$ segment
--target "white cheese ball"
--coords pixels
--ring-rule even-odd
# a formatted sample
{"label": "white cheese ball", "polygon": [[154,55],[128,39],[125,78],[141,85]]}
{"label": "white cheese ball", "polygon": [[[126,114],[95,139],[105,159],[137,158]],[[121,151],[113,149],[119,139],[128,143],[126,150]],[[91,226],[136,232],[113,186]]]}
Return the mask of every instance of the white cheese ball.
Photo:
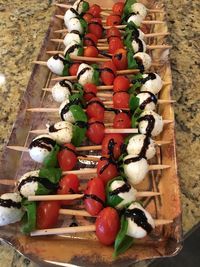
{"label": "white cheese ball", "polygon": [[27,181],[26,183],[22,184],[21,183],[29,177],[39,177],[39,171],[30,171],[32,172],[28,172],[21,177],[18,181],[17,186],[19,192],[23,197],[34,196],[38,188],[38,182],[34,181],[29,182]]}
{"label": "white cheese ball", "polygon": [[49,154],[53,149],[56,144],[56,143],[49,135],[45,134],[46,135],[40,135],[33,139],[30,145],[29,146],[29,154],[31,158],[35,161],[39,163],[43,163],[44,160]]}
{"label": "white cheese ball", "polygon": [[[24,214],[24,212],[21,207],[20,205],[21,201],[22,200],[20,195],[16,193],[6,193],[0,196],[0,226],[5,226],[3,225],[11,224],[17,222],[21,220]],[[19,204],[19,207],[15,207],[12,203],[12,200],[14,205],[16,203]]]}
{"label": "white cheese ball", "polygon": [[141,3],[136,3],[131,6],[132,12],[139,14],[142,18],[143,19],[146,17],[147,13],[147,8]]}
{"label": "white cheese ball", "polygon": [[161,89],[162,89],[163,83],[161,78],[158,74],[154,73],[150,73],[148,74],[144,74],[142,75],[144,80],[144,82],[140,89],[140,91],[148,91],[154,94],[158,94]]}
{"label": "white cheese ball", "polygon": [[67,47],[68,46],[73,43],[79,44],[81,43],[81,39],[79,34],[78,33],[70,32],[71,33],[67,33],[63,41],[65,46]]}
{"label": "white cheese ball", "polygon": [[[123,209],[125,205],[126,205],[136,200],[136,196],[137,190],[135,189],[130,185],[131,186],[128,192],[119,193],[118,196],[123,199],[121,203],[118,204],[115,208],[119,209]],[[125,181],[121,180],[115,180],[111,183],[110,187],[111,191],[113,191],[121,187],[125,184]]]}
{"label": "white cheese ball", "polygon": [[137,38],[133,40],[132,43],[132,47],[134,51],[134,53],[141,52],[146,52],[146,46],[145,42],[141,39],[139,38]]}
{"label": "white cheese ball", "polygon": [[139,52],[137,53],[133,56],[139,64],[143,66],[144,70],[145,71],[146,71],[151,67],[152,61],[151,57],[146,53],[142,52]]}
{"label": "white cheese ball", "polygon": [[72,123],[76,122],[75,121],[75,120],[72,113],[69,109],[68,103],[69,105],[69,100],[65,100],[64,103],[63,101],[59,108],[59,114],[62,120],[65,121]]}
{"label": "white cheese ball", "polygon": [[[151,134],[152,136],[156,136],[160,134],[162,132],[163,128],[163,123],[162,116],[161,116],[153,111],[149,110],[145,110],[147,111],[142,112],[142,114],[140,115],[138,128],[140,133],[145,134]],[[148,128],[152,128],[151,132],[150,133]]]}
{"label": "white cheese ball", "polygon": [[79,19],[80,18],[74,17],[76,18],[71,18],[68,23],[68,30],[69,32],[76,31],[77,31],[81,34],[83,34],[84,30]]}
{"label": "white cheese ball", "polygon": [[136,155],[128,155],[123,159],[124,165],[124,172],[129,182],[129,183],[134,184],[132,185],[138,184],[143,180],[148,172],[148,164],[146,159],[141,157],[139,157]]}
{"label": "white cheese ball", "polygon": [[47,64],[48,67],[54,74],[61,75],[63,74],[64,66],[64,64],[65,60],[63,56],[57,54],[53,56],[48,59]]}
{"label": "white cheese ball", "polygon": [[72,94],[70,93],[73,87],[73,86],[71,82],[67,80],[63,80],[61,81],[56,83],[52,88],[52,96],[55,101],[60,103],[61,102],[62,102],[69,99],[69,96]]}
{"label": "white cheese ball", "polygon": [[135,13],[136,14],[133,14],[129,17],[127,22],[129,23],[132,22],[137,26],[140,27],[141,24],[143,19],[141,15],[140,17],[140,15]]}
{"label": "white cheese ball", "polygon": [[[134,220],[134,219],[127,217],[128,225],[127,231],[127,235],[132,237],[135,238],[142,238],[146,236],[148,234],[146,230],[137,224]],[[135,202],[128,207],[128,212],[131,212],[131,210],[136,209],[138,209],[144,212],[145,216],[147,220],[147,223],[150,224],[153,229],[155,228],[155,223],[152,217],[149,212],[144,209],[139,203]],[[141,220],[142,222],[142,217]]]}
{"label": "white cheese ball", "polygon": [[78,0],[73,4],[73,7],[80,15],[83,11],[83,7],[84,1],[82,0]]}
{"label": "white cheese ball", "polygon": [[71,55],[77,56],[80,48],[80,45],[74,42],[73,42],[67,46],[66,47],[64,51],[64,55],[66,56],[66,54]]}
{"label": "white cheese ball", "polygon": [[79,66],[77,74],[77,78],[79,83],[84,86],[84,85],[88,83],[92,83],[93,78],[94,70],[90,65],[83,63]]}
{"label": "white cheese ball", "polygon": [[69,20],[78,16],[79,15],[75,9],[71,8],[69,9],[65,12],[64,19],[64,23],[67,28],[68,28],[69,22]]}
{"label": "white cheese ball", "polygon": [[61,144],[70,143],[72,139],[73,135],[73,125],[70,123],[65,121],[61,121],[61,122],[56,123],[53,125],[49,126],[49,135],[59,144]]}
{"label": "white cheese ball", "polygon": [[[150,137],[143,134],[137,134],[130,138],[127,147],[127,153],[130,155],[140,155],[141,151],[143,151],[144,146],[145,148],[145,157],[148,159],[150,159],[154,157],[156,153],[155,142],[155,141],[150,138]],[[147,142],[147,147],[146,145]]]}
{"label": "white cheese ball", "polygon": [[142,92],[138,94],[137,93],[137,97],[139,100],[139,108],[142,110],[155,110],[157,102],[157,99],[155,95],[149,92]]}

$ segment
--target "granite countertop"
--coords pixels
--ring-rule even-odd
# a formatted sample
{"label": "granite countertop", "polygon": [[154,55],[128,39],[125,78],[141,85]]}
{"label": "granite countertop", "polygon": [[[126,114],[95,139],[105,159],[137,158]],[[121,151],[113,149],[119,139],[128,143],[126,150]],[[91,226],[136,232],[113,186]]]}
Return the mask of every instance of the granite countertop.
{"label": "granite countertop", "polygon": [[[200,8],[200,4],[198,0],[191,1],[181,0],[166,0],[167,16],[169,30],[171,34],[170,41],[173,46],[170,57],[171,57],[173,77],[173,98],[177,100],[175,107],[178,168],[178,173],[181,183],[183,214],[183,228],[184,232],[188,232],[200,219],[199,207],[200,199],[200,159],[199,157],[200,145],[199,139],[200,135],[200,115],[198,112],[200,109],[200,91],[197,86],[200,84],[199,65],[199,46],[200,18],[199,14]],[[46,31],[48,27],[50,18],[54,8],[51,0],[6,0],[0,0],[0,102],[1,106],[0,119],[0,153],[7,141],[17,114],[18,108],[23,92],[26,88],[32,69],[31,63],[37,56]],[[0,246],[0,267],[17,266],[35,266],[35,264],[30,262],[19,255],[6,245]],[[1,73],[5,75],[6,83],[1,86],[2,78]]]}

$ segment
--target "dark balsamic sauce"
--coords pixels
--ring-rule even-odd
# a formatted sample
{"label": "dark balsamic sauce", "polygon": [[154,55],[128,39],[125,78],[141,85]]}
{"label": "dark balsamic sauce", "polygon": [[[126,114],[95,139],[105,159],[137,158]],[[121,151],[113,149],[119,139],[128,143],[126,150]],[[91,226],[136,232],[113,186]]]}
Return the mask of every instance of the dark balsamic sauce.
{"label": "dark balsamic sauce", "polygon": [[87,71],[92,70],[88,67],[84,68],[79,72],[79,73],[77,77],[78,81],[80,79],[81,75],[82,75]]}
{"label": "dark balsamic sauce", "polygon": [[108,193],[111,195],[111,196],[120,194],[121,193],[125,193],[130,191],[131,187],[131,185],[126,182],[120,187],[119,187],[114,190]]}
{"label": "dark balsamic sauce", "polygon": [[77,6],[77,12],[80,6],[80,4],[85,0],[80,0]]}
{"label": "dark balsamic sauce", "polygon": [[79,44],[75,44],[70,47],[69,48],[65,53],[65,55],[72,53],[76,50],[74,49],[79,49],[80,47],[80,45]]}
{"label": "dark balsamic sauce", "polygon": [[20,191],[22,186],[23,186],[28,183],[35,182],[37,182],[41,184],[47,189],[53,191],[54,191],[58,188],[58,184],[53,183],[50,181],[48,179],[35,176],[30,176],[25,179],[24,179],[19,183],[18,187],[18,191]]}
{"label": "dark balsamic sauce", "polygon": [[147,77],[145,78],[140,79],[139,81],[143,84],[145,84],[147,81],[156,79],[156,77],[155,73],[149,73]]}
{"label": "dark balsamic sauce", "polygon": [[0,197],[0,206],[8,208],[12,208],[11,207],[19,209],[21,208],[21,204],[20,202],[16,202],[10,199],[1,199]]}
{"label": "dark balsamic sauce", "polygon": [[153,115],[146,115],[144,116],[139,118],[138,121],[139,122],[143,121],[147,121],[148,123],[147,128],[146,126],[146,131],[148,135],[152,135],[151,134],[154,128],[155,123],[155,119]]}
{"label": "dark balsamic sauce", "polygon": [[156,96],[152,93],[147,91],[144,91],[138,94],[139,95],[145,93],[149,94],[149,97],[144,101],[140,104],[139,108],[142,110],[144,110],[147,105],[152,102],[156,105],[157,104],[157,100]]}
{"label": "dark balsamic sauce", "polygon": [[56,144],[56,142],[50,138],[46,137],[42,137],[40,138],[39,138],[35,140],[33,140],[29,146],[29,149],[32,149],[34,147],[39,147],[45,149],[49,151],[53,150],[52,149]]}
{"label": "dark balsamic sauce", "polygon": [[67,61],[62,57],[58,54],[57,54],[52,57],[56,60],[60,59],[58,60],[60,60],[64,63],[62,64],[66,64]]}
{"label": "dark balsamic sauce", "polygon": [[[78,17],[79,17],[79,13],[73,8],[70,8],[70,11]],[[74,29],[74,31],[75,31],[75,30]]]}
{"label": "dark balsamic sauce", "polygon": [[83,198],[84,200],[87,199],[92,199],[100,203],[104,206],[105,205],[104,201],[97,196],[93,194],[85,194]]}
{"label": "dark balsamic sauce", "polygon": [[73,222],[68,226],[71,227],[77,227],[79,225],[75,222]]}
{"label": "dark balsamic sauce", "polygon": [[144,50],[144,48],[142,40],[138,38],[135,38],[136,43],[137,41],[138,47],[138,52],[143,52]]}
{"label": "dark balsamic sauce", "polygon": [[142,159],[143,157],[141,155],[137,155],[139,156],[129,158],[124,161],[124,164],[128,164],[127,165],[131,163],[136,162]]}
{"label": "dark balsamic sauce", "polygon": [[59,82],[60,86],[65,87],[70,91],[71,94],[71,87],[69,83],[68,84],[69,81],[65,79],[66,80],[63,80]]}
{"label": "dark balsamic sauce", "polygon": [[138,67],[143,74],[144,71],[144,67],[142,59],[139,57],[135,57],[135,59],[138,65]]}
{"label": "dark balsamic sauce", "polygon": [[152,227],[150,223],[149,225],[147,218],[145,214],[141,209],[135,208],[133,209],[127,209],[124,214],[125,216],[125,217],[129,218],[135,222],[138,226],[143,228],[147,233],[150,233],[151,232],[153,228]]}
{"label": "dark balsamic sauce", "polygon": [[102,72],[106,71],[114,75],[115,77],[115,74],[113,70],[109,68],[106,67],[98,70],[100,71],[98,72]]}

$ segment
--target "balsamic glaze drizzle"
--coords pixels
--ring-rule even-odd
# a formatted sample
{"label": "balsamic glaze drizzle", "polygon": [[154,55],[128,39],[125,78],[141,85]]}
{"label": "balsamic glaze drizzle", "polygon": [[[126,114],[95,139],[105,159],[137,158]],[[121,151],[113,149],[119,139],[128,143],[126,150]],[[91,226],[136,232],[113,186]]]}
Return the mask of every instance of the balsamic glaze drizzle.
{"label": "balsamic glaze drizzle", "polygon": [[41,184],[47,189],[53,191],[57,189],[58,188],[58,184],[53,183],[49,180],[48,179],[35,176],[30,176],[25,179],[24,179],[19,183],[18,187],[18,191],[20,191],[22,187],[23,186],[28,183],[35,182],[37,182]]}
{"label": "balsamic glaze drizzle", "polygon": [[49,151],[53,150],[52,149],[56,144],[56,143],[53,139],[46,137],[42,137],[40,138],[39,138],[35,140],[33,140],[29,146],[29,149],[32,149],[34,147],[39,147],[45,149]]}
{"label": "balsamic glaze drizzle", "polygon": [[138,122],[145,121],[149,122],[148,123],[147,127],[146,128],[147,135],[151,135],[152,132],[154,128],[155,123],[155,119],[153,115],[147,115],[140,117],[138,120]]}
{"label": "balsamic glaze drizzle", "polygon": [[117,195],[121,193],[129,192],[131,188],[131,185],[129,184],[125,181],[123,182],[125,182],[122,186],[117,188],[114,190],[110,192],[109,191],[109,195],[114,196],[112,195]]}
{"label": "balsamic glaze drizzle", "polygon": [[20,202],[16,202],[10,199],[1,199],[0,197],[0,206],[8,208],[12,208],[11,207],[19,209],[21,208],[21,204]]}
{"label": "balsamic glaze drizzle", "polygon": [[79,80],[81,76],[82,75],[87,71],[91,70],[91,68],[87,67],[85,68],[83,68],[78,74],[77,79]]}
{"label": "balsamic glaze drizzle", "polygon": [[144,110],[147,105],[152,102],[156,105],[157,104],[157,100],[156,96],[152,93],[147,91],[144,91],[138,94],[139,95],[145,93],[149,94],[149,97],[144,101],[140,104],[139,108],[142,110]]}
{"label": "balsamic glaze drizzle", "polygon": [[92,199],[100,203],[104,206],[105,204],[103,200],[97,196],[93,194],[85,194],[83,198],[84,200],[90,198],[88,199]]}

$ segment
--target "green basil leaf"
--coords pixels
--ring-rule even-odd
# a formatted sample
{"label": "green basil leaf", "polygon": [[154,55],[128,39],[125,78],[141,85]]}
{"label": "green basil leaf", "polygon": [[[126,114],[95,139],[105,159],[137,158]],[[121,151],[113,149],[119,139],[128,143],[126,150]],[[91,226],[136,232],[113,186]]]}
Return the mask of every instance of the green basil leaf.
{"label": "green basil leaf", "polygon": [[113,256],[116,257],[121,254],[125,252],[133,245],[134,241],[135,240],[131,237],[126,235],[123,240],[119,248],[117,248],[119,249],[115,251]]}
{"label": "green basil leaf", "polygon": [[139,83],[142,78],[143,80],[143,75],[140,73],[136,74],[133,76],[133,82],[139,81]]}
{"label": "green basil leaf", "polygon": [[79,45],[78,54],[76,55],[81,56],[82,56],[84,52],[83,44],[83,40],[82,39]]}
{"label": "green basil leaf", "polygon": [[81,103],[82,101],[83,95],[80,91],[80,93],[75,93],[70,95],[69,97],[69,101],[72,102],[76,100],[80,100]]}
{"label": "green basil leaf", "polygon": [[127,54],[128,65],[128,69],[138,69],[138,65],[134,57],[133,58],[133,53],[129,51]]}
{"label": "green basil leaf", "polygon": [[82,18],[79,19],[79,20],[83,29],[84,33],[86,34],[88,31],[88,25],[86,21]]}
{"label": "green basil leaf", "polygon": [[134,117],[134,114],[131,119],[131,127],[133,128],[137,128],[138,122],[137,123],[137,118]]}
{"label": "green basil leaf", "polygon": [[125,3],[123,11],[124,14],[127,15],[131,13],[132,13],[132,9],[131,6],[138,1],[134,0],[127,0]]}
{"label": "green basil leaf", "polygon": [[78,91],[81,93],[83,93],[84,89],[83,91],[83,86],[82,85],[78,83],[74,83],[73,87],[74,85],[74,89],[80,90]]}
{"label": "green basil leaf", "polygon": [[70,110],[75,120],[76,121],[80,121],[87,122],[87,117],[85,113],[82,108],[83,107],[81,107],[78,105],[74,105],[70,106],[69,110]]}
{"label": "green basil leaf", "polygon": [[85,1],[82,3],[82,10],[83,8],[82,13],[86,13],[89,9],[89,3]]}
{"label": "green basil leaf", "polygon": [[27,200],[28,199],[23,199],[22,202],[22,206],[25,211],[25,213],[22,220],[21,232],[24,234],[28,234],[32,231],[36,229],[36,202],[32,202]]}
{"label": "green basil leaf", "polygon": [[100,73],[98,70],[99,68],[97,64],[92,64],[91,66],[93,67],[94,71],[93,78],[92,79],[92,83],[96,84],[94,85],[99,85],[100,77],[99,79]]}
{"label": "green basil leaf", "polygon": [[129,106],[131,111],[135,111],[139,106],[139,98],[137,96],[131,95],[130,98],[129,102]]}
{"label": "green basil leaf", "polygon": [[72,144],[75,146],[80,146],[84,139],[85,139],[85,135],[87,130],[86,128],[80,128],[79,126],[75,125],[73,125],[73,131]]}
{"label": "green basil leaf", "polygon": [[62,172],[60,168],[41,168],[39,172],[39,177],[41,177],[45,179],[47,179],[52,183],[56,183],[54,184],[58,183],[62,175]]}
{"label": "green basil leaf", "polygon": [[135,109],[133,116],[132,114],[131,122],[132,128],[136,128],[138,125],[138,120],[140,116],[143,111],[138,107],[137,109],[136,107],[136,111]]}
{"label": "green basil leaf", "polygon": [[123,201],[123,199],[117,195],[111,195],[110,192],[112,192],[111,187],[112,182],[118,180],[124,180],[121,176],[117,176],[119,177],[116,177],[109,181],[106,186],[106,199],[107,205],[115,208],[117,205]]}
{"label": "green basil leaf", "polygon": [[53,168],[57,166],[58,166],[57,155],[60,149],[60,146],[57,144],[56,144],[52,151],[48,154],[48,156],[44,159],[43,166],[47,168],[51,167]]}
{"label": "green basil leaf", "polygon": [[62,76],[68,76],[69,74],[69,64],[65,64],[64,67],[62,74]]}

